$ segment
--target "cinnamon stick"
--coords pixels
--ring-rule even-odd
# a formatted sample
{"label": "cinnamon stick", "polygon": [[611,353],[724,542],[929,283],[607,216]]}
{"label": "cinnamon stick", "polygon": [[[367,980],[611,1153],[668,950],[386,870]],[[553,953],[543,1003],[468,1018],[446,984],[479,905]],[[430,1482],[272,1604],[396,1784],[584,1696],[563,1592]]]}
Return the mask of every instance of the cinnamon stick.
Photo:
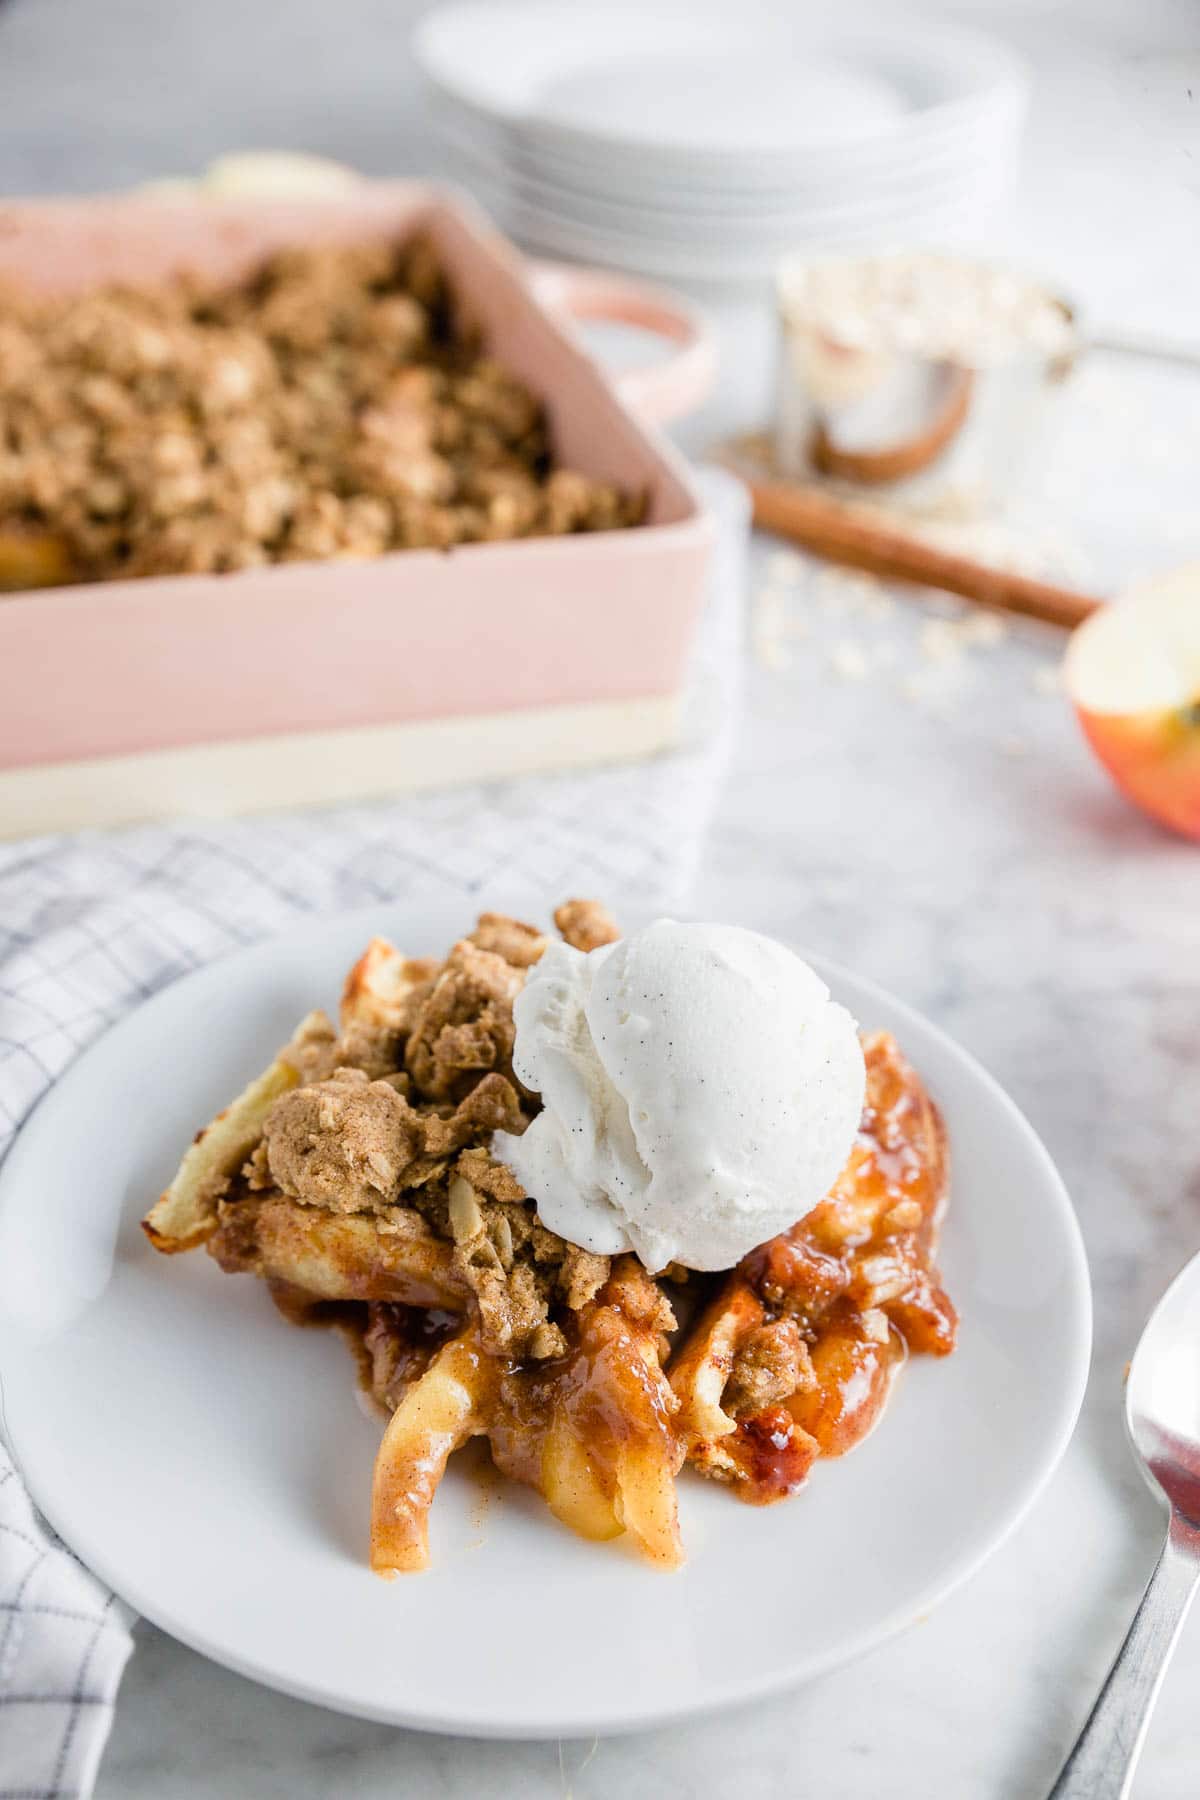
{"label": "cinnamon stick", "polygon": [[739,464],[737,470],[752,492],[755,525],[786,538],[831,561],[887,579],[899,579],[941,589],[974,601],[1072,629],[1104,603],[1098,598],[1008,570],[993,567],[943,549],[883,523],[810,486],[766,477]]}

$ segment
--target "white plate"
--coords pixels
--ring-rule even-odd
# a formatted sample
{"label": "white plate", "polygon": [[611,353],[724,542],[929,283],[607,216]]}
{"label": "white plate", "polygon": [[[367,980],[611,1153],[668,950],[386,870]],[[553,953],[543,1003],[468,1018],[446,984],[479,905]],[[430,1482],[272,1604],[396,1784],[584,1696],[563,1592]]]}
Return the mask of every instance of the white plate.
{"label": "white plate", "polygon": [[737,34],[704,46],[682,46],[647,54],[632,44],[579,67],[548,72],[536,99],[539,118],[593,136],[675,149],[701,144],[704,149],[733,152],[782,149],[798,151],[886,134],[913,105],[908,95],[884,74],[822,53],[792,55],[781,61],[774,46]]}
{"label": "white plate", "polygon": [[[715,0],[693,0],[687,5],[613,0],[603,8],[564,3],[560,0],[470,0],[436,10],[420,23],[412,40],[417,61],[439,95],[485,119],[517,124],[532,142],[687,167],[699,160],[767,169],[939,128],[946,118],[1021,80],[1020,65],[1004,47],[983,34],[906,18],[902,29],[873,18],[866,26],[748,2],[731,9]],[[825,92],[836,85],[839,104],[831,108]]]}
{"label": "white plate", "polygon": [[434,1504],[431,1571],[385,1585],[365,1563],[370,1470],[381,1427],[357,1406],[350,1357],[334,1335],[287,1326],[258,1282],[225,1278],[203,1254],[161,1259],[137,1227],[191,1133],[258,1068],[313,1002],[334,1003],[344,971],[372,932],[382,929],[414,953],[439,951],[463,924],[461,904],[386,907],[304,927],[184,979],[143,1006],[82,1056],[27,1123],[0,1177],[0,1354],[10,1440],[36,1501],[67,1542],[126,1599],[163,1629],[245,1675],[348,1712],[426,1729],[500,1736],[590,1735],[685,1718],[828,1671],[923,1616],[994,1550],[1036,1498],[1067,1444],[1084,1390],[1091,1309],[1084,1252],[1069,1201],[1045,1150],[1009,1100],[972,1060],[927,1021],[849,973],[826,970],[834,990],[866,1024],[893,1029],[929,1084],[947,1118],[956,1173],[941,1262],[963,1320],[960,1349],[947,1361],[913,1358],[878,1431],[847,1460],[818,1466],[804,1494],[760,1511],[693,1477],[680,1478],[687,1567],[675,1574],[656,1573],[620,1544],[586,1544],[557,1524],[534,1494],[511,1486],[494,1495],[453,1466]]}
{"label": "white plate", "polygon": [[[647,176],[639,182],[631,174],[622,182],[611,169],[591,172],[571,166],[565,159],[531,156],[519,147],[501,159],[534,195],[540,191],[570,205],[590,204],[662,224],[680,223],[697,232],[711,225],[766,226],[850,205],[918,197],[950,180],[969,181],[977,168],[1013,161],[1023,121],[1021,108],[1008,105],[930,153],[904,157],[890,156],[832,179],[820,171],[799,173],[782,187],[739,190],[721,182],[680,184]],[[463,152],[494,168],[496,156],[475,137],[443,121],[443,135]]]}
{"label": "white plate", "polygon": [[[776,254],[795,240],[833,232],[855,224],[889,227],[908,215],[929,213],[973,198],[1007,172],[1007,163],[993,159],[964,162],[915,188],[885,188],[866,196],[838,196],[808,207],[798,205],[774,217],[763,214],[700,214],[594,198],[524,173],[509,172],[507,185],[530,211],[551,221],[611,233],[632,245],[674,245],[687,248],[764,250]],[[496,170],[468,156],[463,161],[475,179],[496,180]]]}
{"label": "white plate", "polygon": [[710,162],[692,158],[678,163],[644,149],[628,155],[605,144],[576,143],[573,139],[542,143],[533,127],[483,114],[439,91],[434,92],[436,118],[441,129],[482,156],[512,162],[542,176],[591,191],[635,200],[652,196],[689,207],[709,204],[779,207],[792,201],[873,184],[894,173],[910,183],[986,146],[1000,132],[1022,123],[1027,107],[1027,88],[1016,83],[1000,87],[967,107],[946,110],[936,127],[806,151],[786,161],[766,162],[726,156]]}
{"label": "white plate", "polygon": [[773,280],[783,251],[821,253],[855,249],[873,253],[913,249],[960,249],[981,244],[1005,190],[994,182],[989,190],[982,185],[954,205],[889,210],[886,216],[842,217],[815,230],[797,228],[784,243],[740,249],[650,241],[597,230],[522,204],[517,194],[476,174],[463,182],[525,249],[550,256],[613,268],[670,282],[711,287],[762,285]]}

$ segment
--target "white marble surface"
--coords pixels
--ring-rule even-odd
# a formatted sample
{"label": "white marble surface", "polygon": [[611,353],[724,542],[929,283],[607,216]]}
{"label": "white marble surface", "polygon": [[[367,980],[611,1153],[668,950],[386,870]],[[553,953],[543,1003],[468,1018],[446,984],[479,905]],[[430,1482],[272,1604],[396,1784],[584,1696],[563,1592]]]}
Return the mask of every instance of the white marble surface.
{"label": "white marble surface", "polygon": [[[749,667],[748,718],[697,890],[698,911],[751,922],[849,961],[939,1019],[1001,1079],[1045,1138],[1075,1197],[1091,1254],[1097,1305],[1097,1360],[1082,1425],[1062,1469],[1028,1521],[989,1566],[925,1624],[864,1662],[797,1694],[692,1727],[591,1744],[490,1745],[414,1736],[339,1718],[253,1687],[143,1627],[98,1792],[107,1800],[169,1800],[177,1793],[392,1796],[736,1796],[748,1800],[789,1792],[845,1800],[876,1793],[911,1800],[935,1791],[962,1800],[1024,1800],[1043,1791],[1104,1670],[1155,1556],[1160,1518],[1128,1459],[1120,1425],[1121,1373],[1145,1311],[1200,1238],[1200,1149],[1194,1075],[1200,1053],[1200,858],[1124,808],[1092,765],[1060,695],[1047,686],[1057,640],[1038,629],[1015,629],[999,645],[970,649],[918,699],[904,685],[929,683],[928,612],[914,600],[877,617],[878,601],[824,581],[784,598],[785,615],[807,624],[786,668]],[[1200,1673],[1200,1618],[1184,1640],[1145,1753],[1139,1796],[1192,1800],[1200,1761],[1193,1696]],[[838,680],[829,659],[850,638],[873,660],[887,645],[895,659],[863,680]]]}
{"label": "white marble surface", "polygon": [[[1131,1466],[1120,1429],[1120,1374],[1148,1306],[1200,1239],[1200,855],[1127,811],[1094,768],[1048,675],[1056,641],[1031,628],[932,666],[926,613],[911,599],[886,613],[827,582],[808,587],[770,575],[764,547],[757,584],[779,591],[770,667],[750,659],[746,719],[695,897],[696,910],[787,934],[852,963],[935,1016],[999,1076],[1045,1138],[1076,1199],[1092,1259],[1097,1305],[1096,1365],[1079,1433],[1049,1492],[995,1560],[929,1621],[867,1660],[801,1693],[687,1728],[592,1743],[497,1745],[411,1735],[338,1717],[255,1687],[142,1626],[98,1791],[102,1800],[173,1800],[184,1795],[383,1796],[765,1799],[766,1795],[1031,1800],[1044,1791],[1102,1676],[1157,1552],[1159,1512]],[[136,0],[100,10],[104,39],[67,27],[65,0],[7,0],[0,13],[8,139],[0,159],[5,188],[88,186],[190,164],[233,141],[302,142],[383,167],[430,165],[402,71],[405,4],[175,8],[191,79],[162,81],[161,8]],[[1036,56],[1040,86],[1021,203],[1005,241],[1061,273],[1103,318],[1187,333],[1200,315],[1200,159],[1188,86],[1200,93],[1193,11],[1167,3],[1149,9],[1012,7],[1009,28]],[[1074,533],[1099,573],[1200,553],[1200,527],[1154,515],[1157,473],[1124,445],[1118,406],[1111,439],[1125,459]],[[1158,1708],[1135,1793],[1147,1800],[1191,1800],[1200,1787],[1200,1617],[1189,1628]],[[869,663],[864,679],[838,678],[847,642]],[[391,36],[394,60],[368,50],[358,25]],[[207,46],[221,40],[221,76]]]}
{"label": "white marble surface", "polygon": [[[1193,1075],[1200,1052],[1200,859],[1126,810],[1097,775],[1048,676],[1056,646],[1049,634],[1023,629],[950,665],[945,692],[912,697],[904,682],[928,680],[926,609],[910,601],[879,617],[877,599],[825,582],[783,600],[786,616],[807,623],[787,668],[749,668],[748,719],[698,888],[697,907],[820,946],[896,990],[943,1022],[1003,1081],[1043,1135],[1075,1195],[1093,1260],[1098,1324],[1095,1373],[1078,1437],[1052,1487],[1014,1539],[970,1585],[909,1636],[809,1690],[697,1726],[599,1743],[496,1745],[415,1736],[334,1716],[254,1687],[142,1626],[98,1792],[106,1800],[171,1800],[175,1794],[418,1796],[763,1796],[790,1791],[839,1800],[880,1793],[906,1800],[935,1791],[963,1800],[1022,1800],[1044,1789],[1117,1641],[1155,1555],[1159,1514],[1129,1463],[1120,1426],[1120,1373],[1151,1300],[1200,1238],[1200,1165]],[[1192,1697],[1200,1671],[1200,1620],[1184,1641],[1150,1737],[1138,1794],[1191,1800],[1200,1759]],[[865,680],[839,681],[828,659],[850,637],[872,659],[887,645],[896,659]]]}

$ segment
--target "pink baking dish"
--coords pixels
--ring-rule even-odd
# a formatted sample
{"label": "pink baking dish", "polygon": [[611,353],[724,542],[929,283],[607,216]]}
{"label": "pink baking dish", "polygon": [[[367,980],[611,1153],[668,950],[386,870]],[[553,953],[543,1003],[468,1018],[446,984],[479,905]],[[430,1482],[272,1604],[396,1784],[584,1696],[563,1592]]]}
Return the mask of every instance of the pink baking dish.
{"label": "pink baking dish", "polygon": [[[365,182],[334,198],[295,200],[130,197],[14,203],[0,207],[0,276],[59,290],[118,278],[143,283],[184,268],[232,279],[287,242],[344,242],[426,228],[495,355],[546,401],[558,457],[587,473],[649,490],[649,521],[634,530],[404,553],[360,563],[292,564],[216,577],[185,576],[42,590],[0,599],[0,832],[7,836],[179,812],[225,813],[343,798],[657,750],[674,742],[684,665],[704,596],[713,536],[681,460],[647,421],[695,402],[706,381],[710,344],[683,306],[614,278],[526,264],[464,201],[424,185]],[[673,359],[618,385],[585,353],[570,324],[569,313],[629,318],[677,340]]]}

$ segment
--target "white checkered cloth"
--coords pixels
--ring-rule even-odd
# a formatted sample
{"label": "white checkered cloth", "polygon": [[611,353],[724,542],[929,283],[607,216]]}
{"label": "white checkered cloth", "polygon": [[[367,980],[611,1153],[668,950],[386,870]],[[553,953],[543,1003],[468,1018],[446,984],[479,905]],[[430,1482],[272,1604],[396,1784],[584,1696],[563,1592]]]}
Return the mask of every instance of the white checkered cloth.
{"label": "white checkered cloth", "polygon": [[[430,793],[394,803],[220,824],[179,822],[110,834],[59,836],[0,847],[0,1157],[29,1109],[78,1052],[134,1005],[174,979],[225,952],[284,927],[295,915],[334,912],[375,901],[444,892],[450,917],[488,886],[517,882],[554,896],[583,891],[666,911],[685,899],[725,762],[736,707],[742,558],[746,520],[743,494],[727,476],[704,474],[707,501],[723,525],[716,581],[687,689],[687,748],[675,755],[633,765]],[[60,1800],[90,1794],[131,1640],[132,1616],[39,1520],[0,1441],[0,1800]]]}
{"label": "white checkered cloth", "polygon": [[55,1800],[90,1795],[111,1722],[118,1685],[132,1646],[133,1613],[80,1564],[36,1514],[10,1461],[0,1444],[0,1795],[5,1800]]}

